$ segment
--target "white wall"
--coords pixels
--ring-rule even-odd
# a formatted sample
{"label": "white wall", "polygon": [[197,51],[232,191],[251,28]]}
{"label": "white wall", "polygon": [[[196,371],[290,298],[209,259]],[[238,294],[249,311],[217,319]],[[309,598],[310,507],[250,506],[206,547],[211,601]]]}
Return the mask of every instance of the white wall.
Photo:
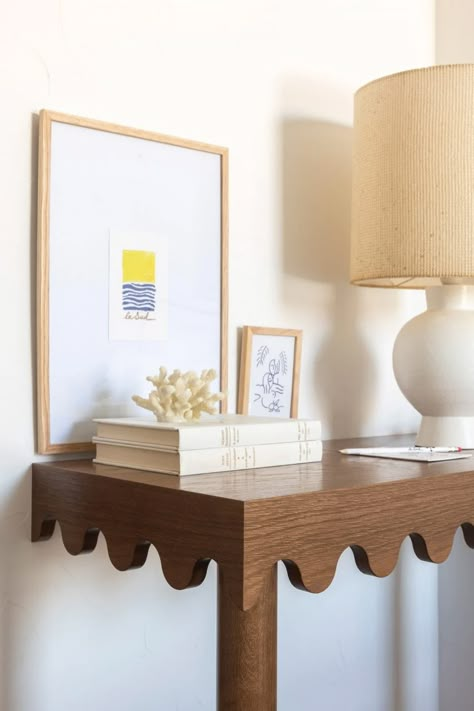
{"label": "white wall", "polygon": [[[474,637],[474,617],[472,613],[472,592],[474,584],[474,553],[465,543],[461,530],[458,530],[455,537],[452,552],[447,561],[440,567],[439,578],[439,660],[440,664],[439,687],[439,701],[440,711],[472,711],[474,695],[474,681],[471,662]],[[474,4],[469,0],[436,0],[436,62],[440,64],[461,63],[474,63],[473,29],[474,25]]]}
{"label": "white wall", "polygon": [[[2,99],[0,142],[0,272],[3,336],[0,349],[1,435],[0,494],[1,711],[100,711],[111,708],[121,711],[210,711],[214,708],[215,567],[201,589],[177,593],[166,586],[154,551],[143,570],[118,574],[108,561],[103,538],[94,555],[73,559],[64,552],[58,533],[50,543],[29,544],[30,463],[34,457],[34,367],[33,342],[34,273],[36,112],[43,107],[230,146],[230,385],[235,387],[237,375],[237,329],[243,324],[304,328],[300,415],[322,417],[326,437],[414,431],[418,418],[398,392],[391,371],[391,347],[399,327],[422,306],[422,296],[348,287],[348,250],[352,92],[373,77],[433,62],[434,25],[432,0],[234,0],[81,0],[0,0],[0,95]],[[413,569],[409,580],[398,572],[382,581],[357,574],[349,551],[342,557],[333,586],[317,598],[296,591],[281,576],[279,711],[314,711],[316,704],[325,711],[435,711],[437,707],[436,569],[415,561],[409,547],[404,546],[404,564]]]}

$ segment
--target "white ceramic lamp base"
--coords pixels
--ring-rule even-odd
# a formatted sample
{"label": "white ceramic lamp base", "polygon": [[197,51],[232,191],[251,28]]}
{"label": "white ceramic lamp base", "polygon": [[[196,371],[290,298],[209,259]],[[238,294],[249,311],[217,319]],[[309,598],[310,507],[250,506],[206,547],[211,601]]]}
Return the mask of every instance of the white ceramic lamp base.
{"label": "white ceramic lamp base", "polygon": [[423,416],[418,434],[415,441],[415,445],[427,446],[431,446],[438,442],[452,443],[445,446],[457,446],[468,449],[474,448],[474,417],[437,417]]}
{"label": "white ceramic lamp base", "polygon": [[393,356],[393,364],[396,380],[405,397],[422,415],[421,426],[416,441],[416,445],[433,446],[458,446],[474,450],[474,286],[460,285],[446,285],[426,289],[427,310],[410,321],[402,328],[395,342]]}

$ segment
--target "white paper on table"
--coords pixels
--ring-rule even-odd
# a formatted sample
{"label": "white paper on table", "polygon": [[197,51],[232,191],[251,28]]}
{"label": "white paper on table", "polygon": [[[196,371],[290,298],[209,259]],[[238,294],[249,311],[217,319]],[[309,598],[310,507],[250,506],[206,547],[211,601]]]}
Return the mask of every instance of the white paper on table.
{"label": "white paper on table", "polygon": [[450,460],[468,458],[473,455],[470,453],[459,452],[451,453],[429,452],[367,452],[359,451],[358,454],[352,456],[358,456],[384,458],[423,462],[440,462]]}

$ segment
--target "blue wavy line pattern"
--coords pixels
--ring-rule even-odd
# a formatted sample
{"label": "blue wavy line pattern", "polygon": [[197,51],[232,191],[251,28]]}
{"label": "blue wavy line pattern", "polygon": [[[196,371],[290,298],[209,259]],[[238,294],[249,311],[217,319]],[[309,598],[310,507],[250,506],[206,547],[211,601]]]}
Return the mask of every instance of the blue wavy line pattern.
{"label": "blue wavy line pattern", "polygon": [[123,283],[122,288],[122,308],[126,311],[136,311],[151,312],[155,311],[156,297],[156,289],[155,284],[147,283],[138,283]]}

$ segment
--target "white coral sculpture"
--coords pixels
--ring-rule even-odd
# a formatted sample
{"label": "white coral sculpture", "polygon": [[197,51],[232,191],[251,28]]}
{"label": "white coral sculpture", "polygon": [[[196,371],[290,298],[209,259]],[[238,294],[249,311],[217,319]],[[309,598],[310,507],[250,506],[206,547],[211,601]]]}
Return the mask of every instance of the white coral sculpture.
{"label": "white coral sculpture", "polygon": [[198,421],[202,413],[217,414],[216,404],[226,396],[223,392],[211,393],[209,388],[210,384],[218,375],[214,369],[202,370],[200,375],[193,371],[182,372],[176,369],[169,375],[166,368],[162,366],[159,370],[159,374],[145,378],[155,386],[146,399],[134,394],[131,399],[138,405],[153,412],[158,422],[189,422]]}

